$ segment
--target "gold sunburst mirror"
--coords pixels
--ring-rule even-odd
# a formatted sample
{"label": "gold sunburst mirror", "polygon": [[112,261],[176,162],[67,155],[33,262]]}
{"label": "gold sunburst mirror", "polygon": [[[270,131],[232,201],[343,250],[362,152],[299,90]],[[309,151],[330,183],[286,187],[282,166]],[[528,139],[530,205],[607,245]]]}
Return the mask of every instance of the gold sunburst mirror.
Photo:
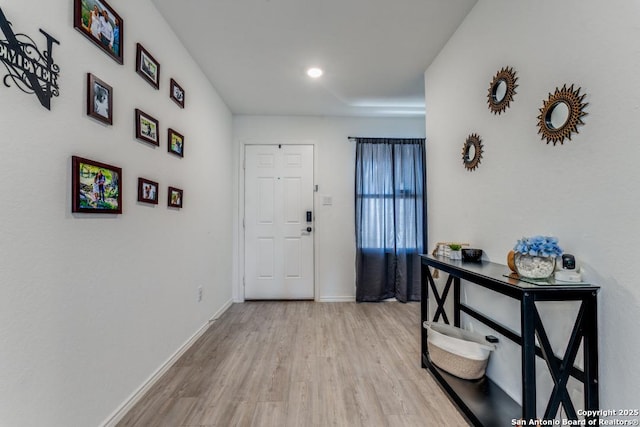
{"label": "gold sunburst mirror", "polygon": [[581,88],[574,89],[573,83],[568,89],[565,84],[561,89],[556,88],[553,94],[549,93],[549,97],[543,104],[539,111],[538,122],[539,132],[542,140],[546,139],[548,143],[553,142],[554,147],[558,141],[562,144],[565,138],[571,140],[572,133],[579,133],[577,126],[585,124],[581,118],[588,114],[583,109],[589,104],[583,102],[586,94],[579,95]]}
{"label": "gold sunburst mirror", "polygon": [[491,82],[488,91],[487,100],[489,109],[495,114],[500,114],[508,108],[513,100],[513,97],[516,93],[515,89],[517,88],[517,79],[515,72],[512,67],[503,67],[496,75]]}
{"label": "gold sunburst mirror", "polygon": [[463,146],[462,153],[462,158],[464,166],[467,170],[472,171],[476,169],[481,161],[483,150],[482,142],[478,134],[470,134],[466,140]]}

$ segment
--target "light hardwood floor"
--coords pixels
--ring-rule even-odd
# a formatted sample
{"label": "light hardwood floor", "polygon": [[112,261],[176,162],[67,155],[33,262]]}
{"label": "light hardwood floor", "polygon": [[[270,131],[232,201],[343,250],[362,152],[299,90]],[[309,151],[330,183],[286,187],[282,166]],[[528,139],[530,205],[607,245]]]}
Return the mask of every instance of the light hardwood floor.
{"label": "light hardwood floor", "polygon": [[266,426],[270,427],[343,426],[464,426],[468,425],[427,372],[420,367],[420,305],[415,303],[403,304],[395,302],[373,303],[249,302],[233,305],[153,387],[117,426],[172,426]]}

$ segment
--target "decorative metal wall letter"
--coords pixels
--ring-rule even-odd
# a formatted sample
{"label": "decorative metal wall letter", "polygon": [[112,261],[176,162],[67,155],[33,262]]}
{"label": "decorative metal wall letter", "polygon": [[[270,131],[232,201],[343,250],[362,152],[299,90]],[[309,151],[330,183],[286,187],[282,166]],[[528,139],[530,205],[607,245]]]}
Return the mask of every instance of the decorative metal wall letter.
{"label": "decorative metal wall letter", "polygon": [[581,88],[574,90],[573,84],[567,89],[566,84],[559,90],[557,87],[554,94],[549,93],[548,100],[544,101],[543,105],[540,109],[540,114],[538,117],[539,134],[542,134],[541,139],[547,139],[547,144],[553,141],[554,147],[558,141],[562,144],[565,138],[571,139],[571,133],[578,133],[577,126],[584,124],[582,117],[588,114],[582,110],[589,104],[583,102],[586,94],[579,95]]}
{"label": "decorative metal wall letter", "polygon": [[35,94],[43,106],[50,110],[50,101],[53,96],[59,96],[59,89],[57,81],[60,69],[58,65],[53,62],[52,53],[53,43],[60,44],[57,40],[41,29],[40,30],[47,40],[47,49],[41,52],[36,45],[32,38],[24,34],[14,33],[8,20],[0,8],[0,27],[6,39],[0,41],[0,60],[7,69],[8,73],[4,76],[3,83],[9,88],[11,79],[19,89],[28,94]]}
{"label": "decorative metal wall letter", "polygon": [[468,136],[468,138],[463,146],[462,153],[463,164],[467,170],[472,171],[476,169],[481,161],[483,150],[482,142],[478,134],[472,134]]}
{"label": "decorative metal wall letter", "polygon": [[508,108],[513,98],[514,94],[516,94],[515,89],[518,85],[516,84],[517,78],[512,67],[503,67],[496,75],[490,84],[488,92],[488,101],[489,109],[495,114],[500,114]]}

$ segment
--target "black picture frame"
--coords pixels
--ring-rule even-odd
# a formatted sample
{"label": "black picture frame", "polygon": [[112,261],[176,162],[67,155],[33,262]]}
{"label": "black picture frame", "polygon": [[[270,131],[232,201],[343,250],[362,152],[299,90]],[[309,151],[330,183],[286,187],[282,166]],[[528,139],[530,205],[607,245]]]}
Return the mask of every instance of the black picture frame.
{"label": "black picture frame", "polygon": [[[124,63],[123,59],[124,37],[124,22],[118,13],[104,0],[74,0],[74,28],[99,47],[115,61],[120,64]],[[94,14],[97,8],[97,12],[104,17],[106,12],[107,22],[111,27],[112,39],[111,43],[107,42],[105,37],[102,34],[102,25],[95,24],[101,20],[95,21]]]}
{"label": "black picture frame", "polygon": [[168,141],[167,139],[168,152],[176,155],[180,157],[184,157],[184,136],[178,132],[171,128],[169,128],[168,131]]}
{"label": "black picture frame", "polygon": [[79,213],[122,214],[122,190],[121,186],[122,178],[122,168],[76,156],[72,156],[72,212]]}
{"label": "black picture frame", "polygon": [[183,208],[183,191],[184,190],[169,186],[168,189],[168,206],[176,208]]}
{"label": "black picture frame", "polygon": [[113,88],[102,80],[89,72],[87,75],[87,115],[99,121],[109,125],[113,125]]}
{"label": "black picture frame", "polygon": [[139,109],[135,109],[135,119],[136,138],[140,140],[156,146],[160,145],[159,121],[150,115]]}
{"label": "black picture frame", "polygon": [[159,200],[158,196],[159,188],[159,184],[156,182],[145,178],[139,177],[138,180],[138,196],[137,198],[138,202],[157,205]]}
{"label": "black picture frame", "polygon": [[154,88],[159,90],[160,82],[160,63],[139,43],[137,43],[136,58],[136,72]]}
{"label": "black picture frame", "polygon": [[183,88],[172,78],[170,80],[170,97],[179,107],[184,109],[185,103],[185,92]]}

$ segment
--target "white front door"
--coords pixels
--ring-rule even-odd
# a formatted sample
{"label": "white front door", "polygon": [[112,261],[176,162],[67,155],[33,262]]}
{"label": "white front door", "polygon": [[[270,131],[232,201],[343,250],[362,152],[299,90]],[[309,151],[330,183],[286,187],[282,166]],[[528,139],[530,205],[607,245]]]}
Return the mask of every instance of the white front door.
{"label": "white front door", "polygon": [[313,254],[314,242],[313,215],[313,145],[246,145],[245,150],[245,299],[314,299],[314,271]]}

